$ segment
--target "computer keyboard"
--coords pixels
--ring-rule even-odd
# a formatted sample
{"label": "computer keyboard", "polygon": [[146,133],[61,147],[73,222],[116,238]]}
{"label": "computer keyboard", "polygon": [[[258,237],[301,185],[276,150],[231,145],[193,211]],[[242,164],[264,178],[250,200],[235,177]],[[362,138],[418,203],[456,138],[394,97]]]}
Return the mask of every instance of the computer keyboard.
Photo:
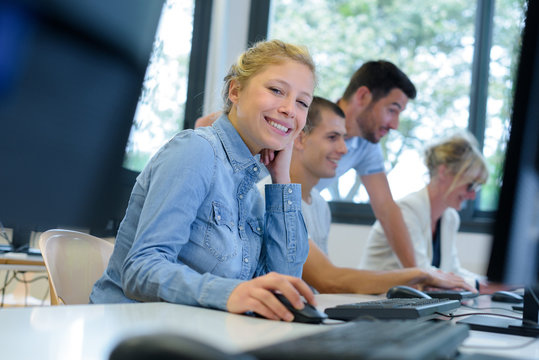
{"label": "computer keyboard", "polygon": [[264,360],[275,359],[293,359],[297,360],[308,359],[390,359],[409,360],[434,359],[450,359],[456,356],[458,347],[468,335],[468,327],[454,324],[448,321],[382,320],[366,320],[362,319],[341,324],[327,325],[328,330],[249,351],[249,353],[258,359]]}
{"label": "computer keyboard", "polygon": [[439,290],[424,291],[425,293],[433,298],[447,299],[458,300],[465,300],[477,297],[479,295],[478,291],[477,293],[465,290],[451,290],[441,289]]}
{"label": "computer keyboard", "polygon": [[381,319],[416,319],[421,318],[428,319],[434,317],[437,312],[446,313],[460,307],[460,301],[456,300],[442,299],[408,298],[394,298],[390,299],[384,299],[339,305],[334,307],[326,308],[325,312],[329,318],[348,321],[361,317],[371,317]]}

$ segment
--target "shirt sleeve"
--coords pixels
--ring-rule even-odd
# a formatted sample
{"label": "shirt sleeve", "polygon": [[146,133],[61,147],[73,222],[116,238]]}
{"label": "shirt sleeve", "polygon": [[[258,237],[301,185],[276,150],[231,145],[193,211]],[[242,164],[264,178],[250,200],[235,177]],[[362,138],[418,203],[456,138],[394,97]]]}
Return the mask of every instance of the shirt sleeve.
{"label": "shirt sleeve", "polygon": [[361,155],[357,157],[356,163],[353,167],[360,176],[367,175],[383,172],[385,172],[384,161],[382,150],[380,144],[373,144],[366,141],[367,140],[359,139],[363,141],[362,148],[363,146],[363,150]]}
{"label": "shirt sleeve", "polygon": [[[134,193],[140,192],[140,196],[145,196],[141,210],[133,243],[127,254],[121,270],[122,289],[128,297],[141,301],[163,301],[216,308],[226,309],[226,303],[231,292],[242,280],[224,278],[209,273],[201,274],[188,266],[178,261],[178,255],[190,237],[191,225],[195,219],[199,208],[211,185],[210,164],[216,161],[211,145],[206,140],[188,133],[186,137],[175,139],[156,155],[149,173],[141,182],[135,185]],[[180,199],[189,199],[188,207]],[[191,153],[198,156],[184,156]]]}
{"label": "shirt sleeve", "polygon": [[272,271],[297,277],[301,277],[303,265],[307,258],[308,252],[308,238],[307,231],[301,210],[301,184],[267,184],[265,188],[265,227],[262,250],[259,265],[257,269],[257,275],[262,275]]}

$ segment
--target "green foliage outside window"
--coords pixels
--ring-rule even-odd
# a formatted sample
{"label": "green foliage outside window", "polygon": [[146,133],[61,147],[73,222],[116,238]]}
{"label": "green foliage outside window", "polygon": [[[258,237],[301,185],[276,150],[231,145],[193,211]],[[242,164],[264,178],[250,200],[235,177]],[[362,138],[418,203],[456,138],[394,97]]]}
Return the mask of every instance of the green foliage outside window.
{"label": "green foliage outside window", "polygon": [[[422,0],[272,0],[269,37],[308,46],[317,64],[319,83],[316,94],[336,101],[342,94],[352,73],[364,62],[370,60],[385,59],[393,62],[407,73],[418,89],[418,95],[402,115],[398,132],[393,131],[382,140],[390,184],[395,195],[397,185],[390,176],[393,171],[397,172],[397,165],[412,151],[417,154],[428,141],[456,128],[468,128],[475,29],[476,3],[465,0],[426,2]],[[495,208],[510,117],[512,80],[518,52],[524,0],[502,0],[496,2],[490,71],[484,153],[488,160],[491,173],[489,184],[483,188],[480,208],[487,210]],[[332,186],[328,199],[361,202],[368,200],[364,191],[359,190],[359,179],[354,173],[347,185]],[[424,184],[409,185],[408,193]],[[402,176],[398,176],[398,182],[402,183]]]}

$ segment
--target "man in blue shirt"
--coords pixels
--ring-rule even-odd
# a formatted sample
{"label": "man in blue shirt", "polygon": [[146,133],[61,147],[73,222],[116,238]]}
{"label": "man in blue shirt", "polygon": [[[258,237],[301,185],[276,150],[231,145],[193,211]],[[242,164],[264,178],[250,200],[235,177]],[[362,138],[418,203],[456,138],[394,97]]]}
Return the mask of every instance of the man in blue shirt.
{"label": "man in blue shirt", "polygon": [[352,168],[358,173],[369,195],[371,205],[376,217],[381,223],[389,243],[403,267],[416,267],[412,243],[400,209],[393,199],[385,173],[383,153],[379,142],[390,130],[398,129],[400,113],[405,110],[409,99],[414,99],[416,95],[415,87],[408,77],[392,63],[380,60],[366,62],[354,73],[341,99],[337,100],[337,105],[342,109],[345,115],[346,127],[346,143],[348,151],[339,162],[334,179],[322,179],[316,187],[319,191],[324,189],[339,177]]}

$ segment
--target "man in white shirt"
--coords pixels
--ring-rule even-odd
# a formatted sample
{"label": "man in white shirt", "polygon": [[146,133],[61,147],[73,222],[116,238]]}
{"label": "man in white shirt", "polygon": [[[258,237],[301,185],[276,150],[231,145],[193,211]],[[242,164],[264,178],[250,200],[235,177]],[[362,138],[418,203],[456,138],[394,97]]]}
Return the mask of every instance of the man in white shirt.
{"label": "man in white shirt", "polygon": [[303,279],[321,293],[362,293],[375,294],[387,291],[390,287],[402,284],[421,287],[428,286],[451,288],[463,288],[473,290],[461,277],[435,270],[425,270],[414,267],[389,271],[372,271],[338,267],[332,264],[327,255],[327,244],[331,219],[330,209],[315,187],[321,179],[333,178],[339,163],[348,151],[345,143],[346,131],[344,113],[337,105],[323,98],[315,97],[310,107],[305,127],[295,140],[290,169],[291,182],[302,184],[302,210],[309,235],[309,254],[303,269]]}

